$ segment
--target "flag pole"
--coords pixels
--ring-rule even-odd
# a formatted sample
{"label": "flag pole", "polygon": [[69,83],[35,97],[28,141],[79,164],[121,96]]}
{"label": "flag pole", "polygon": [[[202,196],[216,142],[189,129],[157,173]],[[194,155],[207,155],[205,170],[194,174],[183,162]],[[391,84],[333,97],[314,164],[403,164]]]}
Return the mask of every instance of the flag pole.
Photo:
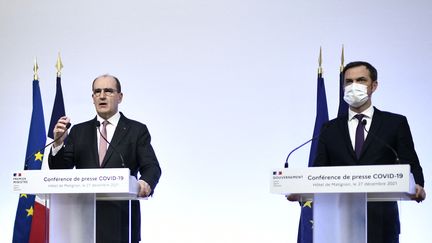
{"label": "flag pole", "polygon": [[38,80],[38,71],[39,67],[37,63],[37,59],[35,56],[33,69],[34,73],[34,80]]}
{"label": "flag pole", "polygon": [[344,66],[344,60],[345,62],[344,57],[344,46],[342,43],[341,61],[340,70],[340,72],[343,72]]}
{"label": "flag pole", "polygon": [[321,75],[322,75],[323,70],[322,69],[322,48],[320,45],[320,49],[318,61],[319,66],[318,69],[318,74]]}
{"label": "flag pole", "polygon": [[58,52],[58,54],[57,61],[55,66],[57,71],[57,77],[61,77],[61,71],[63,67],[63,65],[61,59],[60,52]]}
{"label": "flag pole", "polygon": [[339,98],[338,117],[346,115],[348,111],[348,105],[344,100],[344,79],[343,74],[345,58],[344,55],[344,46],[342,43],[341,60],[340,70],[339,79]]}

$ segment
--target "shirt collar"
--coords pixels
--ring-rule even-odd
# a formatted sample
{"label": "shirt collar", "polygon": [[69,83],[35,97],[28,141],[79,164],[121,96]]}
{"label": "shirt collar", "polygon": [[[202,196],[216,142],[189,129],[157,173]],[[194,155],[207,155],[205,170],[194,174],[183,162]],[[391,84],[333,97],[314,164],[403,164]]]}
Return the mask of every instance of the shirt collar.
{"label": "shirt collar", "polygon": [[[106,120],[110,123],[108,124],[110,124],[114,126],[115,127],[116,127],[119,121],[121,116],[120,115],[119,111],[117,111],[113,116]],[[97,119],[100,123],[101,125],[104,120],[105,122],[105,119],[104,119],[98,115],[97,114]]]}
{"label": "shirt collar", "polygon": [[[367,109],[360,113],[361,114],[362,114],[367,118],[371,119],[373,117],[374,109],[374,108],[371,104]],[[348,117],[348,121],[350,121],[355,118],[353,117],[358,114],[360,114],[355,112],[350,109],[349,108]]]}

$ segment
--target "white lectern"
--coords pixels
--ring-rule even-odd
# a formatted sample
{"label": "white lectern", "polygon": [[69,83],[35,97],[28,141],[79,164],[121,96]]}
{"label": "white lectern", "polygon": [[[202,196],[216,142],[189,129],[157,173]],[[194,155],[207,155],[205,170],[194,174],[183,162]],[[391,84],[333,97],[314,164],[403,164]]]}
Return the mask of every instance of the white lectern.
{"label": "white lectern", "polygon": [[410,195],[415,194],[415,183],[409,165],[377,165],[375,166],[343,166],[331,167],[285,168],[272,171],[271,176],[270,189],[272,193],[286,195],[297,194],[302,202],[307,201],[313,201],[313,218],[314,222],[313,231],[313,237],[314,243],[367,243],[367,201],[387,201],[410,200]]}
{"label": "white lectern", "polygon": [[31,170],[17,171],[13,173],[12,184],[14,192],[29,194],[35,194],[44,199],[48,204],[50,210],[49,219],[49,236],[50,242],[63,243],[88,242],[95,242],[96,235],[95,231],[96,227],[96,200],[128,200],[137,199],[137,195],[139,188],[136,178],[130,175],[129,169],[125,168],[119,169],[78,169],[56,170]]}

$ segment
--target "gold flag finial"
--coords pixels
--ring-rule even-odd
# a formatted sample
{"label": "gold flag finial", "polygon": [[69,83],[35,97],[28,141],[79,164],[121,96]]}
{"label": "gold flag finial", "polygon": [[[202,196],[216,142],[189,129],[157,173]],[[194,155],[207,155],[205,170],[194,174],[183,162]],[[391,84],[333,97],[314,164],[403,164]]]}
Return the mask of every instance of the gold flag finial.
{"label": "gold flag finial", "polygon": [[39,67],[37,63],[37,58],[35,58],[34,61],[34,65],[33,69],[34,73],[34,80],[38,80],[38,71]]}
{"label": "gold flag finial", "polygon": [[322,48],[320,45],[320,49],[318,61],[319,66],[318,69],[318,74],[322,74]]}
{"label": "gold flag finial", "polygon": [[344,45],[342,45],[341,60],[340,72],[343,72],[344,66]]}
{"label": "gold flag finial", "polygon": [[57,77],[61,77],[61,71],[63,67],[62,61],[61,60],[60,53],[59,51],[57,61],[55,66],[57,70]]}

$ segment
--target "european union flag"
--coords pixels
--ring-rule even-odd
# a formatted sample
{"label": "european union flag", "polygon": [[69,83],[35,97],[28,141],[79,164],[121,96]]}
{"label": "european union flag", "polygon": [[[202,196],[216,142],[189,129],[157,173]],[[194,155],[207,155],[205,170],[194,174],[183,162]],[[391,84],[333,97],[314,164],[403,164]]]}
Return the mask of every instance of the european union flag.
{"label": "european union flag", "polygon": [[[24,164],[24,170],[40,170],[43,159],[44,151],[37,151],[45,147],[46,139],[46,133],[43,114],[43,110],[40,90],[39,86],[39,82],[36,78],[33,82],[33,106],[26,153]],[[35,210],[35,195],[20,194],[15,220],[13,236],[13,243],[30,243],[30,234],[32,230],[32,223]]]}
{"label": "european union flag", "polygon": [[[318,74],[317,83],[317,106],[315,124],[312,138],[313,137],[317,137],[320,133],[320,130],[324,123],[329,120],[324,81],[324,79],[322,76],[321,67]],[[309,201],[301,204],[302,207],[298,233],[297,243],[313,243],[313,213],[312,202]],[[311,146],[308,166],[312,168],[316,155],[318,143],[318,139],[313,139]]]}

